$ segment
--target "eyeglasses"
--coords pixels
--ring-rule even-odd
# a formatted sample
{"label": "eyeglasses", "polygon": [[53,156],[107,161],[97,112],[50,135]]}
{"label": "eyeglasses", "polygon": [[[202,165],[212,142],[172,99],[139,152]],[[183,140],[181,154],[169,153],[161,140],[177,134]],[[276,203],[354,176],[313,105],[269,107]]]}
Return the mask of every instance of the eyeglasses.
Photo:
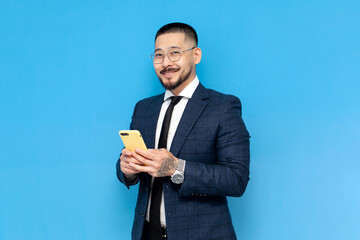
{"label": "eyeglasses", "polygon": [[163,62],[165,57],[165,55],[167,55],[168,59],[173,62],[179,61],[181,57],[181,53],[183,53],[191,50],[196,48],[197,47],[192,47],[192,48],[182,51],[178,49],[172,49],[170,50],[166,53],[164,51],[160,50],[155,51],[151,56],[152,60],[153,60],[154,64],[159,64]]}

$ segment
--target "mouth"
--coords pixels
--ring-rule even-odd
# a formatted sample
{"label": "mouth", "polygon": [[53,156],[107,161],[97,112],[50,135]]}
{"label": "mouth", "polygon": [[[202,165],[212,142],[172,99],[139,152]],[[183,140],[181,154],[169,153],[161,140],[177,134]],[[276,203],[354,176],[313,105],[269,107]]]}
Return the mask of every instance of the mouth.
{"label": "mouth", "polygon": [[167,68],[162,70],[161,69],[160,74],[165,76],[166,77],[170,77],[181,69],[178,68]]}

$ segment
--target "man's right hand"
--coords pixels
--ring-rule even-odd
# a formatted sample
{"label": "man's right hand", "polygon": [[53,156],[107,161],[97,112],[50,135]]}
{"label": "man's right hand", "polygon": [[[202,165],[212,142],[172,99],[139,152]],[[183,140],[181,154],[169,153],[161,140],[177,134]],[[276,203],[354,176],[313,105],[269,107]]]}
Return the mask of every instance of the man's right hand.
{"label": "man's right hand", "polygon": [[120,164],[121,170],[124,174],[128,176],[132,176],[140,172],[140,171],[137,170],[133,168],[128,164],[131,163],[139,165],[143,165],[143,163],[142,163],[137,160],[132,156],[132,152],[124,148],[120,157]]}

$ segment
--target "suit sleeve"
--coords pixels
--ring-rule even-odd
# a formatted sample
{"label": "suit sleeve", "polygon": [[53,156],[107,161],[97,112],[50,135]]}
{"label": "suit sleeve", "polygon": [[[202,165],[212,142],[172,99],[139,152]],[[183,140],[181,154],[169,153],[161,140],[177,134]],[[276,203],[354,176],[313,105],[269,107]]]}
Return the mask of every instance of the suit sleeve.
{"label": "suit sleeve", "polygon": [[[121,161],[119,156],[117,163],[116,164],[116,173],[119,180],[122,183],[128,188],[133,185],[137,184],[139,181],[139,177],[137,174],[135,178],[131,179],[130,180],[126,178],[126,177],[121,170],[120,163]],[[132,118],[134,118],[138,104],[139,103],[137,103],[134,109],[134,110]],[[133,130],[133,120],[130,125],[130,130]],[[121,154],[120,155],[121,157]]]}
{"label": "suit sleeve", "polygon": [[239,99],[232,96],[229,100],[222,105],[223,109],[218,127],[215,141],[216,151],[216,159],[211,163],[205,163],[202,161],[186,161],[185,178],[179,191],[182,196],[242,196],[249,180],[249,164],[250,160],[249,139],[250,137],[241,116],[241,104]]}

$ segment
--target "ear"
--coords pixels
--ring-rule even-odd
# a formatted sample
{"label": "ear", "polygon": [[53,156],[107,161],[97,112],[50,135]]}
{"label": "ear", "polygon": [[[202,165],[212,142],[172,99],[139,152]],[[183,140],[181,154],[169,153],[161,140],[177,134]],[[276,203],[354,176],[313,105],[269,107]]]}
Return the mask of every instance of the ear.
{"label": "ear", "polygon": [[200,63],[202,56],[202,52],[200,48],[196,47],[194,50],[195,54],[194,53],[194,58],[195,64],[196,64]]}

